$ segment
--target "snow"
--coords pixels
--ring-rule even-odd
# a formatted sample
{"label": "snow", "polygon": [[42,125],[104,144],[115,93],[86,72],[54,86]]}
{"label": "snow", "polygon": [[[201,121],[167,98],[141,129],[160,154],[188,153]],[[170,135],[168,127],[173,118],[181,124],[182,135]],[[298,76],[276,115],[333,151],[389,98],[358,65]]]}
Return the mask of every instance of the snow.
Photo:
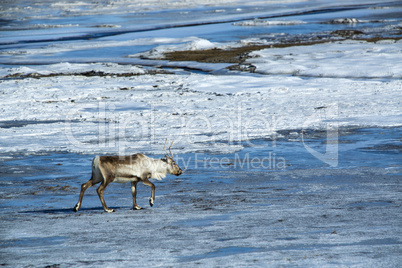
{"label": "snow", "polygon": [[[177,39],[176,44],[172,45],[173,44],[165,45],[160,45],[148,51],[141,53],[130,55],[128,57],[137,57],[149,59],[159,59],[164,57],[165,53],[176,51],[190,51],[207,49],[220,48],[224,48],[225,46],[221,44],[211,42],[205,39],[194,37],[189,37],[191,38],[181,39],[182,40]],[[170,43],[172,43],[171,41],[170,39]]]}
{"label": "snow", "polygon": [[29,67],[5,68],[1,68],[0,75],[4,76],[11,75],[29,75],[33,74],[40,75],[53,75],[57,74],[68,75],[80,74],[92,71],[95,72],[102,72],[107,73],[112,71],[112,74],[122,74],[127,73],[138,74],[145,74],[144,69],[140,66],[125,66],[113,63],[103,63],[81,64],[74,64],[67,62],[53,64],[49,67],[42,66],[38,67]]}
{"label": "snow", "polygon": [[[252,74],[211,76],[200,74],[147,74],[147,70],[137,66],[112,64],[82,64],[64,63],[11,68],[1,68],[0,73],[9,75],[48,74],[76,74],[18,80],[9,79],[2,82],[1,95],[1,105],[2,121],[39,121],[20,127],[0,128],[2,153],[18,151],[56,151],[65,150],[78,153],[117,153],[134,151],[157,152],[165,137],[169,137],[185,152],[192,152],[204,147],[203,143],[211,143],[210,151],[233,152],[239,149],[238,145],[232,147],[233,142],[270,137],[280,130],[310,128],[306,122],[314,122],[312,128],[325,127],[329,119],[342,127],[390,127],[400,125],[402,85],[402,55],[400,42],[378,44],[354,41],[285,48],[272,48],[254,52],[247,62],[256,66],[256,73],[265,74],[261,76]],[[184,45],[188,49],[209,47],[212,43],[197,39]],[[104,77],[86,77],[78,74],[90,71],[106,73]],[[127,78],[113,74],[133,74]],[[221,145],[222,140],[230,142],[225,146]],[[183,45],[177,45],[177,50],[183,49]],[[166,51],[170,51],[174,48],[170,46]],[[320,111],[316,107],[326,107]],[[336,108],[338,113],[330,112]]]}
{"label": "snow", "polygon": [[398,79],[402,78],[402,72],[401,67],[398,62],[402,61],[402,41],[395,42],[390,40],[389,42],[370,43],[359,41],[348,41],[324,44],[319,44],[312,46],[298,47],[297,50],[293,47],[278,49],[268,49],[257,51],[250,55],[256,57],[247,61],[257,67],[255,72],[266,74],[284,74],[311,77],[336,77],[343,78],[347,77],[356,78],[393,78]]}
{"label": "snow", "polygon": [[[235,267],[399,267],[401,246],[401,114],[402,76],[401,42],[393,33],[400,31],[399,4],[366,0],[356,1],[239,1],[235,0],[215,1],[144,1],[62,1],[10,1],[1,9],[0,64],[0,265],[8,267],[167,267]],[[105,191],[105,201],[116,213],[104,213],[94,188],[87,189],[80,212],[71,212],[78,199],[81,184],[90,179],[91,161],[95,155],[143,153],[155,158],[163,157],[165,139],[175,143],[172,148],[176,163],[185,171],[180,177],[170,176],[156,183],[156,200],[152,209],[148,204],[150,188],[139,185],[137,200],[143,210],[133,211],[130,185],[111,184]],[[226,68],[234,63],[169,62],[162,57],[166,52],[212,49],[226,49],[253,44],[271,44],[283,41],[288,44],[302,36],[311,41],[327,36],[335,29],[363,30],[370,38],[382,31],[394,37],[373,42],[329,39],[324,43],[265,49],[252,52],[243,65],[253,67],[254,72],[231,71]],[[324,23],[353,17],[358,23]]]}
{"label": "snow", "polygon": [[[19,19],[21,20],[29,18],[56,18],[61,15],[64,16],[68,15],[73,16],[108,14],[124,14],[134,12],[144,12],[177,9],[186,9],[199,7],[204,8],[212,8],[213,13],[220,13],[227,12],[228,9],[234,9],[241,12],[247,6],[255,7],[267,5],[267,1],[263,0],[255,0],[246,2],[239,0],[230,0],[212,1],[208,0],[196,1],[181,1],[171,0],[167,1],[151,0],[131,0],[115,1],[111,2],[103,0],[99,1],[68,1],[60,0],[58,1],[47,2],[35,1],[30,5],[20,6],[19,2],[11,3],[2,10],[2,14],[5,19]],[[283,0],[279,1],[269,1],[268,4],[294,4],[308,2],[305,0]],[[350,5],[350,1],[342,0],[334,5]],[[374,3],[377,1],[360,0],[362,1],[356,1],[352,4],[363,3]],[[325,5],[330,6],[335,4],[322,1]],[[244,8],[238,8],[239,6]]]}

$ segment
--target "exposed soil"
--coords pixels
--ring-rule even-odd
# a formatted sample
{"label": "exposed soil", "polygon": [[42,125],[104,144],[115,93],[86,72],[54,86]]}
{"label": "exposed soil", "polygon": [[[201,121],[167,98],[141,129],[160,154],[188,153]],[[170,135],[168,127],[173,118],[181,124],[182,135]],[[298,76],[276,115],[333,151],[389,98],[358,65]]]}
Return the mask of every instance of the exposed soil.
{"label": "exposed soil", "polygon": [[[228,69],[232,70],[253,71],[253,67],[239,67],[246,59],[250,58],[249,54],[254,51],[270,48],[281,48],[301,46],[307,46],[331,42],[335,41],[335,39],[327,38],[319,39],[312,41],[300,41],[288,42],[266,45],[252,45],[227,49],[226,50],[217,48],[212,49],[185,51],[179,51],[169,52],[165,54],[163,60],[176,61],[193,61],[205,63],[233,63],[236,65],[229,66]],[[331,32],[331,36],[335,36],[338,37],[336,41],[342,41],[349,39],[371,42],[377,42],[383,40],[391,40],[398,41],[402,39],[400,36],[384,37],[361,37],[364,33],[360,31],[352,30],[340,30]]]}
{"label": "exposed soil", "polygon": [[165,59],[172,61],[194,61],[208,63],[238,63],[243,61],[247,58],[247,54],[254,51],[271,47],[267,45],[251,45],[253,46],[248,46],[233,48],[228,50],[218,49],[218,48],[202,50],[188,51],[178,51],[170,52],[165,54]]}
{"label": "exposed soil", "polygon": [[49,77],[68,76],[75,76],[96,77],[94,76],[101,77],[130,77],[143,75],[150,74],[169,74],[171,73],[167,71],[162,69],[157,69],[153,70],[149,70],[144,73],[108,73],[101,71],[91,71],[72,73],[57,73],[45,74],[35,73],[37,72],[27,74],[17,73],[11,74],[4,77],[3,76],[4,79],[15,78],[45,78]]}

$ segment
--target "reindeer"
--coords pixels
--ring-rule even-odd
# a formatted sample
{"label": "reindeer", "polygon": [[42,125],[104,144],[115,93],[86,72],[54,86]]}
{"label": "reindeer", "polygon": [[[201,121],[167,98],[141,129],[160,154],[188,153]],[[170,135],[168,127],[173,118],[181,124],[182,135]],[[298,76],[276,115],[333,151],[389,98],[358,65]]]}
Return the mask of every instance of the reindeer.
{"label": "reindeer", "polygon": [[133,199],[133,209],[136,210],[142,209],[136,202],[137,184],[140,180],[144,184],[151,187],[152,193],[149,200],[151,208],[153,206],[155,199],[155,185],[148,180],[153,178],[160,180],[165,177],[166,177],[167,173],[178,176],[182,174],[182,171],[173,159],[173,155],[170,150],[174,142],[169,146],[169,155],[166,150],[166,139],[164,149],[166,153],[165,158],[159,159],[151,158],[140,153],[128,156],[96,156],[92,162],[92,174],[91,179],[82,185],[78,203],[74,208],[75,213],[80,209],[85,191],[90,187],[100,182],[101,182],[100,186],[96,189],[97,192],[103,207],[106,212],[114,212],[113,209],[108,208],[103,197],[103,192],[110,182],[123,183],[131,182],[131,186]]}

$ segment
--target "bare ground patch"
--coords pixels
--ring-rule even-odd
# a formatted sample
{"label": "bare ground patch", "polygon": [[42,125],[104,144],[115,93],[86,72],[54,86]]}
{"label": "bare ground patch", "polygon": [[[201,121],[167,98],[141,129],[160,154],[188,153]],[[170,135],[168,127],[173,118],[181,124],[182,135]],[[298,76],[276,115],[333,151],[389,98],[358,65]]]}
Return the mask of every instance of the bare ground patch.
{"label": "bare ground patch", "polygon": [[192,61],[204,63],[231,63],[235,64],[226,68],[230,70],[236,70],[254,72],[254,66],[244,65],[244,62],[251,57],[249,54],[254,51],[270,48],[281,48],[303,46],[307,46],[319,44],[328,43],[335,41],[340,41],[351,40],[371,42],[375,43],[384,40],[391,40],[398,41],[402,39],[402,36],[395,36],[387,37],[383,36],[369,37],[365,37],[363,32],[359,31],[335,31],[331,32],[329,37],[325,38],[317,36],[316,40],[310,41],[298,40],[290,42],[284,42],[266,45],[251,45],[226,49],[221,49],[217,48],[201,50],[181,51],[177,51],[165,53],[162,60],[175,61]]}
{"label": "bare ground patch", "polygon": [[153,70],[149,70],[144,73],[136,73],[132,72],[122,73],[112,73],[101,71],[87,71],[83,72],[63,73],[57,73],[43,74],[35,72],[31,73],[23,74],[25,73],[16,73],[8,75],[3,77],[3,79],[18,78],[22,79],[23,78],[38,78],[36,79],[43,78],[53,77],[66,76],[73,76],[96,77],[130,77],[151,74],[149,75],[158,74],[170,74],[172,73],[162,69],[157,69]]}

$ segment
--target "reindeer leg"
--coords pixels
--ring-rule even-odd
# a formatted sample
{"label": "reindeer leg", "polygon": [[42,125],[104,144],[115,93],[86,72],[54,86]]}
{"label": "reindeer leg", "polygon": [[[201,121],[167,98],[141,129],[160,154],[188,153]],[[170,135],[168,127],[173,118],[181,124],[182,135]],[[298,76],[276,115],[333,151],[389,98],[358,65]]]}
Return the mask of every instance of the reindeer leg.
{"label": "reindeer leg", "polygon": [[152,207],[154,203],[155,199],[155,185],[146,178],[142,180],[143,184],[144,184],[151,187],[152,191],[151,197],[149,201],[150,202],[150,206]]}
{"label": "reindeer leg", "polygon": [[97,192],[103,207],[106,212],[114,212],[114,210],[108,208],[103,197],[103,193],[108,184],[109,184],[110,180],[106,179],[102,181],[101,185],[97,188]]}
{"label": "reindeer leg", "polygon": [[138,181],[133,181],[132,180],[131,185],[133,200],[133,208],[134,210],[138,210],[142,209],[141,207],[137,205],[136,200],[136,192],[137,194],[136,188]]}
{"label": "reindeer leg", "polygon": [[92,178],[81,186],[81,190],[78,203],[75,206],[73,210],[73,211],[77,212],[80,208],[82,203],[83,196],[86,190],[93,185],[94,185],[93,176],[90,177]]}

